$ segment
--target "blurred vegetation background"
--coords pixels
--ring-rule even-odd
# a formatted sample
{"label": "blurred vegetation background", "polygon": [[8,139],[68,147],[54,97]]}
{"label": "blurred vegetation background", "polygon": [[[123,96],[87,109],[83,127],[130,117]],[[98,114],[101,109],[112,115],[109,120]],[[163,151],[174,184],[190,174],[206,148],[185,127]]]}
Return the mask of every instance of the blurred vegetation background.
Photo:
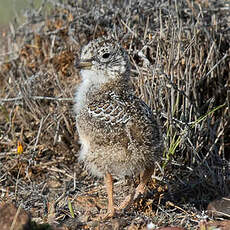
{"label": "blurred vegetation background", "polygon": [[32,6],[36,8],[40,6],[42,1],[40,0],[35,0],[37,1],[31,0],[0,0],[0,25],[4,25],[11,21],[15,18],[19,19],[19,17],[22,21],[22,14],[23,16],[26,8],[30,8]]}

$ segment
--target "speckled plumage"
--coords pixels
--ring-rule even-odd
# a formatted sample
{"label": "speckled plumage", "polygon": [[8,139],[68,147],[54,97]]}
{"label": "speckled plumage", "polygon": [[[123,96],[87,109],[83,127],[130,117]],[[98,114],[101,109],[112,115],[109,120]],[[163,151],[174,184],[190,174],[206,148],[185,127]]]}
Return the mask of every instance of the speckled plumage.
{"label": "speckled plumage", "polygon": [[134,95],[130,84],[129,73],[129,61],[126,53],[120,45],[112,39],[103,37],[91,42],[82,49],[81,56],[77,66],[81,71],[82,81],[77,90],[75,97],[75,107],[77,126],[80,142],[82,146],[79,159],[83,161],[85,166],[89,172],[98,177],[103,177],[108,173],[117,177],[130,176],[138,174],[154,167],[155,162],[159,160],[162,153],[162,139],[157,122],[148,106],[140,99]]}

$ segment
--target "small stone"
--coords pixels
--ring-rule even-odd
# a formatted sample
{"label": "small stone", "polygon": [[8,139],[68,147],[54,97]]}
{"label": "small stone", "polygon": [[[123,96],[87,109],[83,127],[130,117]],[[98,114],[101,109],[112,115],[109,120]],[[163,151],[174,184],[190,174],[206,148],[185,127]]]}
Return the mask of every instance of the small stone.
{"label": "small stone", "polygon": [[207,208],[208,212],[209,215],[213,217],[218,217],[222,216],[229,217],[230,215],[230,198],[228,197],[223,197],[223,198],[210,202]]}
{"label": "small stone", "polygon": [[7,230],[11,229],[12,224],[15,227],[12,229],[17,230],[21,230],[26,229],[30,222],[30,218],[26,211],[19,207],[18,209],[13,203],[7,203],[0,207],[0,222],[1,230]]}

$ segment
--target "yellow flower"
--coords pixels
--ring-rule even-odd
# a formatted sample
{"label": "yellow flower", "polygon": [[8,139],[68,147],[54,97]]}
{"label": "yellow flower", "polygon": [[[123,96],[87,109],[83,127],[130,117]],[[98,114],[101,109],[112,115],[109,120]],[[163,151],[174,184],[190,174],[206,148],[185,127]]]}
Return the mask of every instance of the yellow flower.
{"label": "yellow flower", "polygon": [[23,147],[20,141],[18,141],[17,146],[17,152],[18,154],[22,154],[23,152]]}

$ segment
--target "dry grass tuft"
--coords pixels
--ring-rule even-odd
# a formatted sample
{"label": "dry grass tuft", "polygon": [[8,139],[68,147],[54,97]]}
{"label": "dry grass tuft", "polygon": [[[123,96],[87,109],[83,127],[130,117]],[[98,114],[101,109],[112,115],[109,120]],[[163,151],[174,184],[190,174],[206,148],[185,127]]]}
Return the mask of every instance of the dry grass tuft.
{"label": "dry grass tuft", "polygon": [[[208,217],[203,211],[210,201],[229,193],[229,151],[230,115],[229,108],[230,90],[230,57],[229,2],[224,0],[216,1],[102,1],[96,1],[94,5],[89,1],[54,1],[50,0],[38,9],[32,8],[28,13],[23,25],[9,27],[8,32],[2,31],[2,43],[0,61],[0,202],[12,200],[31,212],[34,219],[39,222],[60,223],[81,227],[103,227],[102,223],[96,223],[91,219],[103,206],[104,191],[87,174],[77,162],[78,145],[72,106],[74,90],[79,81],[78,75],[75,71],[74,64],[75,57],[79,55],[80,47],[91,39],[108,34],[113,34],[129,53],[132,66],[132,79],[138,95],[158,114],[163,126],[166,148],[162,155],[164,172],[159,170],[156,183],[150,183],[148,195],[135,204],[134,210],[122,214],[122,219],[104,223],[107,227],[118,226],[122,229],[131,226],[142,227],[151,221],[157,226],[179,225],[191,229],[196,228],[200,220]],[[121,182],[117,182],[116,196],[120,199],[128,188]],[[49,4],[49,10],[44,10]]]}

